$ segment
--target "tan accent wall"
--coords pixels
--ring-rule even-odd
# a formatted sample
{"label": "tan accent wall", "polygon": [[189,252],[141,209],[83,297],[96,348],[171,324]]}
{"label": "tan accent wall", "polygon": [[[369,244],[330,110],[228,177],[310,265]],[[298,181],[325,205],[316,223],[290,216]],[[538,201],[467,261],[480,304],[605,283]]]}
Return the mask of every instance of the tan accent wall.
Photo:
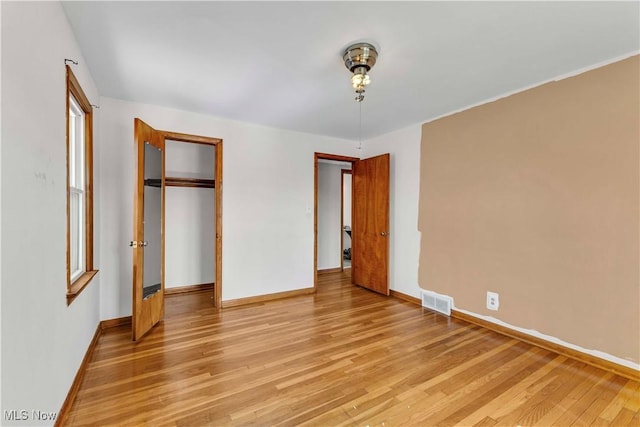
{"label": "tan accent wall", "polygon": [[[453,296],[456,307],[500,319],[513,325],[538,331],[586,348],[597,350],[638,363],[640,359],[640,175],[640,79],[639,56],[634,57],[563,80],[547,84],[425,124],[422,129],[419,221],[421,240],[419,283],[422,288]],[[486,309],[486,291],[499,292],[500,307],[498,312]]]}

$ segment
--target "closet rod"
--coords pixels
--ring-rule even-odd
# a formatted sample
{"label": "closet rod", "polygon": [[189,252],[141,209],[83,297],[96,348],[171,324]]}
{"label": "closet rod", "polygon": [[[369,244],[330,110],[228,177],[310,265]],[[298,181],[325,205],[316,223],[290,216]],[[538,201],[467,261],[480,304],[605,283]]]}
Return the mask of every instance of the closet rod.
{"label": "closet rod", "polygon": [[165,186],[184,187],[207,188],[215,188],[215,180],[211,179],[188,178],[170,177],[165,177]]}

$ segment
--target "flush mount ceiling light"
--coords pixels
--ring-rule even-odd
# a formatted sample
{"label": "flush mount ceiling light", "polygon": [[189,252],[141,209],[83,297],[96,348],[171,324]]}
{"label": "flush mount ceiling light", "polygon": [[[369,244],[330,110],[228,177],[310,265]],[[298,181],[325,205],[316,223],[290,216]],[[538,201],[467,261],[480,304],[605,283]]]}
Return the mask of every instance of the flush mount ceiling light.
{"label": "flush mount ceiling light", "polygon": [[356,43],[346,48],[343,54],[343,58],[345,65],[353,74],[351,81],[356,94],[355,100],[361,103],[364,99],[365,88],[370,82],[370,78],[368,74],[369,70],[375,65],[378,53],[375,47],[368,43]]}

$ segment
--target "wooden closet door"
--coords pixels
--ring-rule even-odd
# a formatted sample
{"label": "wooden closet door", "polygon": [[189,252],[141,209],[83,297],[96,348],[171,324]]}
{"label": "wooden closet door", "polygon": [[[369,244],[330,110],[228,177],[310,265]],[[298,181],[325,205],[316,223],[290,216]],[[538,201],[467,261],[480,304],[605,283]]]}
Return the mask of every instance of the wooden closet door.
{"label": "wooden closet door", "polygon": [[133,340],[137,341],[150,331],[164,315],[164,219],[165,215],[164,154],[164,136],[137,117],[134,122],[134,138],[137,155],[136,179],[134,194],[134,239],[131,243],[133,251],[133,299],[132,328]]}

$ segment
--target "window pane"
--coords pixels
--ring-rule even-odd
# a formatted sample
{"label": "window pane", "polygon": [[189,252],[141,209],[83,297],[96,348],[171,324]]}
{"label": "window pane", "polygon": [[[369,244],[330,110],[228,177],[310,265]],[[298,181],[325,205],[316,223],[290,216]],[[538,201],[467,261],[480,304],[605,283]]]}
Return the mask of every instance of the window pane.
{"label": "window pane", "polygon": [[84,191],[84,178],[85,174],[84,161],[84,125],[85,114],[74,97],[70,94],[69,99],[69,172],[70,186],[75,187]]}
{"label": "window pane", "polygon": [[[69,127],[68,131],[69,139],[69,148],[68,146],[69,154],[69,186],[76,186],[75,178],[76,172],[75,174],[76,140],[75,130],[76,126],[75,123],[76,117],[73,108],[69,107]],[[72,101],[72,97],[70,97],[70,106]]]}
{"label": "window pane", "polygon": [[75,186],[80,189],[84,190],[84,180],[85,172],[84,161],[85,157],[84,148],[84,112],[76,118],[76,153],[75,166],[76,182]]}

